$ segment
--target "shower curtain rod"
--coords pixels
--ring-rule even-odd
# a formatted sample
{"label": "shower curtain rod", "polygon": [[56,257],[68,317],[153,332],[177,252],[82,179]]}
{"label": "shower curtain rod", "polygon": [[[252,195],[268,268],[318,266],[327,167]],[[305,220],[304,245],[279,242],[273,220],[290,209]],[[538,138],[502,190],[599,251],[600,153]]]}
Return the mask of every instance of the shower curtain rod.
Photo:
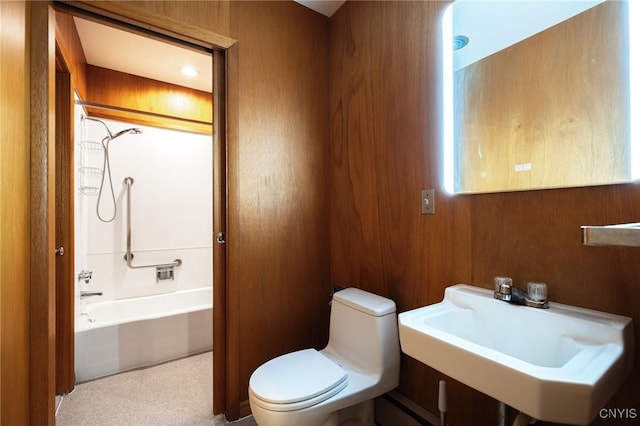
{"label": "shower curtain rod", "polygon": [[162,114],[150,112],[136,110],[128,108],[113,106],[83,101],[76,100],[74,104],[86,107],[109,110],[128,113],[144,115],[160,118],[174,120],[195,124],[204,125],[212,125],[212,123],[204,121],[185,118]]}

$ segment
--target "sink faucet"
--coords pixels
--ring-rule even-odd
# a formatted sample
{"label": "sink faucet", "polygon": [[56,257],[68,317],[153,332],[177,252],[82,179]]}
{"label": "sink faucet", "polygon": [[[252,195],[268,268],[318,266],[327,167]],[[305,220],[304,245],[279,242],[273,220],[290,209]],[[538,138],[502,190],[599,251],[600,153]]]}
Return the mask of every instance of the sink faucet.
{"label": "sink faucet", "polygon": [[83,299],[89,297],[98,296],[102,296],[103,294],[103,292],[95,291],[81,291],[80,294],[80,298]]}
{"label": "sink faucet", "polygon": [[522,305],[537,308],[547,309],[549,307],[547,299],[547,285],[543,283],[529,282],[527,292],[517,287],[513,286],[511,278],[505,277],[495,277],[494,280],[495,287],[494,298],[513,304]]}

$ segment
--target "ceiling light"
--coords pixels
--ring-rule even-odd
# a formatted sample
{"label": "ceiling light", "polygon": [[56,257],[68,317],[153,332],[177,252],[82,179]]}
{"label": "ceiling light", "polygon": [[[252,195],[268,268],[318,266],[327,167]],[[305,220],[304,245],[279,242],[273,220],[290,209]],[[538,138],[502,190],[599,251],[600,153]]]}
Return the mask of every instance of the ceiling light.
{"label": "ceiling light", "polygon": [[184,76],[192,78],[198,76],[199,74],[198,70],[194,68],[195,67],[188,65],[184,65],[186,66],[181,67],[180,71]]}

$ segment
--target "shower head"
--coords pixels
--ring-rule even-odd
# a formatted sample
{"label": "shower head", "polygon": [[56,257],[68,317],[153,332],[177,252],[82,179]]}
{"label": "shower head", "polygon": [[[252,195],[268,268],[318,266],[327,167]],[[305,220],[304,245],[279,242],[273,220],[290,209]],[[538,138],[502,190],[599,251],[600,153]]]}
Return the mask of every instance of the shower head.
{"label": "shower head", "polygon": [[112,140],[124,134],[130,133],[131,134],[141,134],[142,132],[143,131],[139,128],[129,128],[116,133],[115,135],[110,135],[110,139],[112,139]]}
{"label": "shower head", "polygon": [[141,134],[142,130],[139,128],[131,128],[123,130],[115,134],[116,135],[112,134],[108,126],[101,120],[95,118],[82,115],[81,119],[83,120],[86,119],[97,122],[101,123],[105,128],[108,134],[108,139],[112,140],[122,135],[127,133],[136,134]]}

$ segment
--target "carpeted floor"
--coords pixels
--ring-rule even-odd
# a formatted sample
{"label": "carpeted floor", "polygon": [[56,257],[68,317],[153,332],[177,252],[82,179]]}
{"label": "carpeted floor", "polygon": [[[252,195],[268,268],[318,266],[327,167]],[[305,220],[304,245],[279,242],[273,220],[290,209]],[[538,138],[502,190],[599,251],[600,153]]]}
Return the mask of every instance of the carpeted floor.
{"label": "carpeted floor", "polygon": [[77,385],[73,392],[63,398],[56,416],[56,426],[65,426],[220,426],[229,424],[247,426],[256,426],[255,422],[250,418],[231,423],[227,423],[222,415],[212,417],[212,352],[206,353],[144,369],[136,370]]}

